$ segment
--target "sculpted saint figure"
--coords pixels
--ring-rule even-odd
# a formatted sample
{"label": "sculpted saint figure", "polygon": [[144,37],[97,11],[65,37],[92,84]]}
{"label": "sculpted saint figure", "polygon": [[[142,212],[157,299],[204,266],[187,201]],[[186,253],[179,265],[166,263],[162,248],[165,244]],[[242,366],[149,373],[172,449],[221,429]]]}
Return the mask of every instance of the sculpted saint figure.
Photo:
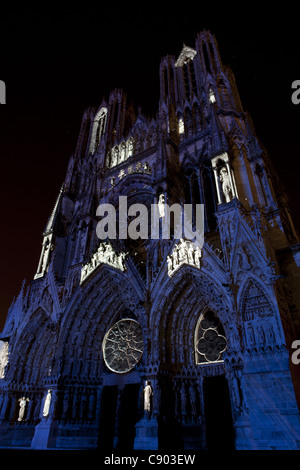
{"label": "sculpted saint figure", "polygon": [[26,406],[30,399],[23,397],[18,400],[19,402],[19,407],[20,405],[19,412],[18,421],[23,421],[25,413]]}
{"label": "sculpted saint figure", "polygon": [[43,416],[46,417],[49,415],[50,404],[51,402],[52,394],[52,390],[48,390],[45,400],[44,405],[43,412]]}
{"label": "sculpted saint figure", "polygon": [[149,416],[151,412],[151,398],[153,394],[152,388],[148,380],[146,382],[144,390],[144,410],[145,414]]}
{"label": "sculpted saint figure", "polygon": [[159,218],[161,218],[165,216],[165,198],[164,194],[160,194],[159,197],[158,206]]}
{"label": "sculpted saint figure", "polygon": [[231,201],[233,197],[232,194],[230,178],[227,170],[226,167],[222,167],[220,171],[219,177],[222,184],[222,189],[225,199],[226,203]]}

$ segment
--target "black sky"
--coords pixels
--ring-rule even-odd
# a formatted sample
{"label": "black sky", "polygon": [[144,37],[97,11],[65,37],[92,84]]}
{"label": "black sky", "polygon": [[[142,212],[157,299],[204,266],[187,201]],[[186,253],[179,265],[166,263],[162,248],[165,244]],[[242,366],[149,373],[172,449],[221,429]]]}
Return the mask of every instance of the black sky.
{"label": "black sky", "polygon": [[123,88],[136,106],[141,105],[145,114],[155,115],[159,98],[159,66],[161,58],[169,53],[178,56],[184,43],[194,48],[197,33],[204,29],[209,29],[216,34],[222,60],[233,68],[244,109],[251,114],[257,133],[267,149],[287,191],[296,227],[300,232],[299,199],[299,163],[300,153],[299,130],[300,105],[293,105],[291,99],[291,83],[300,78],[300,52],[298,34],[299,7],[272,7],[271,11],[261,10],[252,3],[241,2],[238,7],[223,6],[222,11],[216,3],[184,2],[160,6],[142,3],[140,7],[108,6],[95,3],[55,8],[42,6],[31,8],[27,5],[6,7],[0,19],[1,60],[0,79],[5,81],[7,89],[7,104],[0,107],[1,209],[0,230],[0,331],[12,298],[18,294],[23,279],[31,280],[35,273],[40,253],[42,233],[64,178],[69,157],[75,148],[83,111],[90,106],[98,106],[114,87]]}

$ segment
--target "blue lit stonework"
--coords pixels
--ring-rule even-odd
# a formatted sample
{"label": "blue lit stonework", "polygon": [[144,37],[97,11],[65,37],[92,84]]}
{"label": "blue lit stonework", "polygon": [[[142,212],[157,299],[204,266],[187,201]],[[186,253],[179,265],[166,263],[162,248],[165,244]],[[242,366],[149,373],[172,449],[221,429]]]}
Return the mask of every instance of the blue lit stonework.
{"label": "blue lit stonework", "polygon": [[[221,449],[298,449],[300,445],[298,368],[289,360],[292,341],[300,339],[299,244],[286,201],[266,151],[258,140],[251,120],[242,107],[232,70],[222,64],[215,38],[209,31],[203,31],[197,36],[194,47],[184,46],[178,57],[165,56],[160,63],[160,97],[156,118],[148,118],[129,104],[124,90],[116,89],[98,108],[85,110],[75,153],[70,159],[65,179],[45,228],[40,259],[34,279],[23,288],[9,310],[0,343],[0,446],[40,449]],[[118,207],[119,196],[127,196],[128,204],[141,203],[149,207],[163,196],[167,203],[204,204],[205,242],[197,259],[185,256],[186,241],[162,239],[99,239],[96,233],[98,204],[110,203]]]}

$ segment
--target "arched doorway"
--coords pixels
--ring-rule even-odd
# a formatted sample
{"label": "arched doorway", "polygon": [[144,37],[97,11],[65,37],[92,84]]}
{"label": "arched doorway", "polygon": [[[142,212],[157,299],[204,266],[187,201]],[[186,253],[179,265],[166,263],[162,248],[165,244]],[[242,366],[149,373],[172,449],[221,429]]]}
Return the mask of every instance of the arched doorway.
{"label": "arched doorway", "polygon": [[203,381],[203,394],[204,408],[205,430],[205,434],[206,448],[209,450],[233,450],[235,447],[235,442],[234,434],[228,382],[224,374],[219,376],[215,376],[205,377]]}

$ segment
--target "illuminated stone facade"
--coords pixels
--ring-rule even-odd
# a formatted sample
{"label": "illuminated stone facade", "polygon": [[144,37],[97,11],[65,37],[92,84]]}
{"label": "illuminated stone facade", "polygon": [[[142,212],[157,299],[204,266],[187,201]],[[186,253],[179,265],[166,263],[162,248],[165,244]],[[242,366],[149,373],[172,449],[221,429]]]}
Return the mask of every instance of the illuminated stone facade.
{"label": "illuminated stone facade", "polygon": [[[35,278],[23,288],[9,309],[0,344],[0,447],[136,449],[203,449],[207,448],[266,449],[298,449],[300,440],[299,413],[297,402],[297,368],[290,360],[291,343],[300,337],[299,244],[282,189],[266,152],[259,142],[250,118],[243,110],[232,71],[221,62],[215,36],[204,30],[197,36],[194,48],[184,46],[178,57],[165,56],[160,63],[160,98],[156,118],[148,118],[128,104],[125,93],[118,88],[96,109],[88,109],[84,114],[75,153],[70,159],[64,183],[43,234],[42,250]],[[128,204],[143,204],[149,207],[163,196],[167,204],[204,204],[205,242],[200,251],[187,240],[118,239],[101,241],[96,234],[98,204],[109,203],[117,207],[120,195],[128,197]]]}

